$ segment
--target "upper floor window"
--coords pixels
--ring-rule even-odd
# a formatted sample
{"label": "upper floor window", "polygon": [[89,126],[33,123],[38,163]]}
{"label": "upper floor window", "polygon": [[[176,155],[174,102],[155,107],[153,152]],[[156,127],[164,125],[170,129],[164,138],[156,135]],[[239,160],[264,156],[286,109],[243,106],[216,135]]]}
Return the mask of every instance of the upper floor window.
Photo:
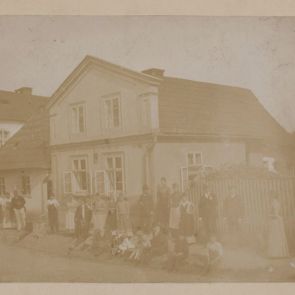
{"label": "upper floor window", "polygon": [[86,129],[86,125],[85,106],[84,104],[79,104],[71,106],[71,125],[72,133],[84,133]]}
{"label": "upper floor window", "polygon": [[202,156],[200,152],[189,152],[187,155],[187,161],[188,167],[194,166],[198,166],[202,165]]}
{"label": "upper floor window", "polygon": [[117,128],[121,126],[121,118],[120,101],[119,97],[109,97],[111,98],[106,98],[104,101],[104,108],[105,128],[109,129],[113,128]]}
{"label": "upper floor window", "polygon": [[52,117],[50,119],[50,131],[51,139],[54,139],[56,134],[55,121],[55,119],[56,118]]}
{"label": "upper floor window", "polygon": [[143,127],[149,127],[151,122],[151,110],[150,99],[146,97],[143,97],[141,103],[141,113],[142,123]]}
{"label": "upper floor window", "polygon": [[9,137],[9,131],[4,129],[0,129],[0,147],[3,146],[8,139]]}
{"label": "upper floor window", "polygon": [[4,195],[6,192],[5,182],[5,178],[4,177],[0,177],[0,195]]}

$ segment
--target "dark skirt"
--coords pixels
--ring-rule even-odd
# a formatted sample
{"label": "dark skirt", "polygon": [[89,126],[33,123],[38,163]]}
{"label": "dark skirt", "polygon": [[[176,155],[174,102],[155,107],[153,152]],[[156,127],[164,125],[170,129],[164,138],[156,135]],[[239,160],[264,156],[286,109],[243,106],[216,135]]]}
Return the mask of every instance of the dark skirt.
{"label": "dark skirt", "polygon": [[183,214],[182,215],[180,220],[179,233],[181,235],[186,236],[190,236],[194,235],[194,218],[193,214],[189,214],[185,213]]}

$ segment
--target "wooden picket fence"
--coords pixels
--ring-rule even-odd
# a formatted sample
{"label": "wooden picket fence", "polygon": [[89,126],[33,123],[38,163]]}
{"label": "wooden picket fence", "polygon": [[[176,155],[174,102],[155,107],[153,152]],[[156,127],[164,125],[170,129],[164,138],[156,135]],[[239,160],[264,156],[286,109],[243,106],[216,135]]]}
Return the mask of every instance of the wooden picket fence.
{"label": "wooden picket fence", "polygon": [[[216,196],[218,200],[218,219],[217,226],[220,233],[227,232],[227,224],[224,218],[223,207],[224,200],[229,195],[231,186],[234,186],[243,203],[244,207],[245,213],[242,225],[246,233],[265,233],[267,229],[270,209],[270,192],[273,191],[277,193],[282,207],[282,214],[284,221],[286,230],[288,237],[294,239],[295,231],[295,177],[275,177],[270,178],[223,178],[212,180],[206,182],[210,189]],[[194,183],[189,190],[189,196],[195,205],[196,211],[196,217],[198,217],[198,206],[200,198],[203,192],[204,183]],[[197,226],[200,226],[199,222],[197,220]]]}

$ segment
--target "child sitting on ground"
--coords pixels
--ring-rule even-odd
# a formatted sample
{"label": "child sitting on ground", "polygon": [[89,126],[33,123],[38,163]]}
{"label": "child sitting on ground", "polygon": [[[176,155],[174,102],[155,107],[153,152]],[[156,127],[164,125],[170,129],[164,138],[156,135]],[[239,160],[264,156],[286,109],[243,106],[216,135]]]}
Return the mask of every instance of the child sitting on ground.
{"label": "child sitting on ground", "polygon": [[131,235],[129,235],[124,237],[122,242],[120,244],[118,248],[118,253],[122,256],[128,257],[135,247],[134,242]]}
{"label": "child sitting on ground", "polygon": [[209,242],[207,244],[207,262],[206,271],[208,271],[214,266],[218,265],[220,262],[223,256],[223,247],[221,243],[217,241],[216,237],[213,234],[210,238]]}
{"label": "child sitting on ground", "polygon": [[168,251],[168,240],[167,236],[160,227],[158,224],[157,226],[155,226],[153,230],[153,234],[151,235],[150,242],[151,244],[149,248],[148,248],[143,252],[141,262],[142,260],[142,264],[146,264],[150,262],[154,257],[166,255]]}
{"label": "child sitting on ground", "polygon": [[135,236],[133,240],[134,242],[134,246],[135,246],[131,253],[131,254],[129,257],[129,259],[138,263],[140,263],[142,258],[145,254],[145,252],[149,250],[151,246],[151,238],[149,235],[145,234],[141,231],[138,231]]}
{"label": "child sitting on ground", "polygon": [[187,241],[184,236],[180,235],[182,236],[176,236],[174,239],[174,246],[172,250],[169,254],[167,263],[167,267],[166,267],[168,271],[177,271],[182,264],[185,263],[186,259],[188,258],[189,252]]}

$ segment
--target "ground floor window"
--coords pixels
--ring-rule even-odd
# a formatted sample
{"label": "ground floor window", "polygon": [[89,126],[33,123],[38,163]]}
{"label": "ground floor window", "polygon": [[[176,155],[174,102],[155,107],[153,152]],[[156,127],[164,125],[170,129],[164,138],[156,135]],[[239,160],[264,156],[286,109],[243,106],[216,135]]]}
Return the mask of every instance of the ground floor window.
{"label": "ground floor window", "polygon": [[124,159],[123,154],[109,154],[105,156],[106,171],[109,185],[109,191],[112,192],[121,192],[125,191],[126,183],[125,185],[124,164]]}
{"label": "ground floor window", "polygon": [[108,183],[108,179],[106,171],[102,170],[95,172],[95,192],[101,194],[107,194],[109,190],[108,187],[109,187]]}
{"label": "ground floor window", "polygon": [[72,193],[72,172],[70,171],[65,171],[64,174],[64,192],[65,194],[69,194]]}
{"label": "ground floor window", "polygon": [[72,194],[70,193],[79,194],[83,194],[90,193],[91,189],[91,177],[89,176],[87,158],[85,157],[74,157],[71,161],[72,169],[70,170],[64,171],[63,176],[63,190],[65,194]]}
{"label": "ground floor window", "polygon": [[6,191],[5,182],[5,178],[4,177],[0,177],[0,195],[4,195]]}

